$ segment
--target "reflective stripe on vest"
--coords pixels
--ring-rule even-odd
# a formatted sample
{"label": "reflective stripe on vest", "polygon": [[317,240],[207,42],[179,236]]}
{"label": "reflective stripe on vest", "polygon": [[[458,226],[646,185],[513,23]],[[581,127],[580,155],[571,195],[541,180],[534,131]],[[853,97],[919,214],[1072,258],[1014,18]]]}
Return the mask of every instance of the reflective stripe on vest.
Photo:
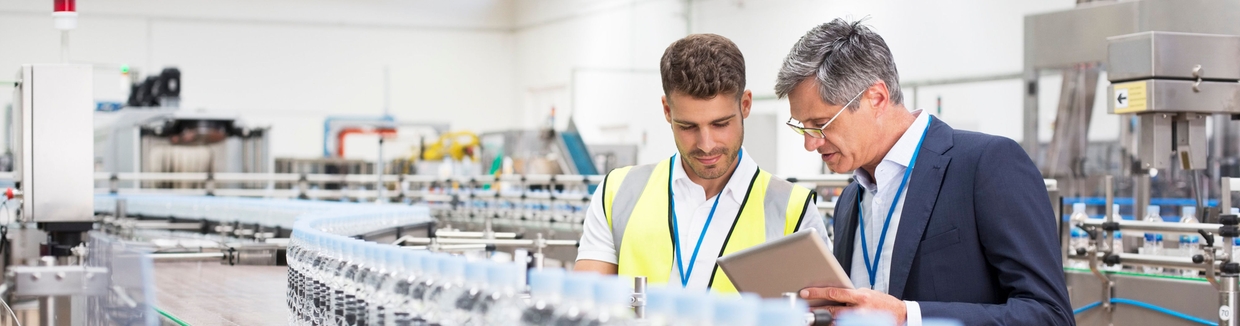
{"label": "reflective stripe on vest", "polygon": [[[646,276],[649,284],[664,284],[668,282],[674,263],[674,241],[671,231],[670,206],[666,185],[671,159],[656,164],[617,169],[607,175],[603,189],[604,212],[610,225],[618,255],[618,274],[631,277]],[[816,195],[810,190],[777,178],[760,169],[756,174],[743,176],[733,175],[748,179],[750,187],[722,247],[718,252],[718,257],[748,248],[766,241],[790,234],[800,229],[805,212]],[[708,287],[717,292],[732,293],[737,291],[722,271],[715,265]]]}

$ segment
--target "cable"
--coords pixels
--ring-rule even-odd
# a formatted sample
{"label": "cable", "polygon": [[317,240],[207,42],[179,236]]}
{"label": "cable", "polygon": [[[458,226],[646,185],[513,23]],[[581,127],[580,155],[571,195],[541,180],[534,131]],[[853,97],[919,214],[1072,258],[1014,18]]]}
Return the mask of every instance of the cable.
{"label": "cable", "polygon": [[21,326],[20,322],[14,312],[6,301],[2,299],[0,299],[0,301],[9,313],[11,317],[12,317],[14,322],[17,326]]}
{"label": "cable", "polygon": [[1073,314],[1076,315],[1096,307],[1101,305],[1101,301],[1091,303],[1084,306],[1080,308],[1073,310]]}
{"label": "cable", "polygon": [[173,315],[163,310],[158,308],[154,308],[157,312],[170,320],[178,325],[183,326],[187,326],[191,324],[189,324]]}
{"label": "cable", "polygon": [[[1112,298],[1110,303],[1117,304],[1126,304],[1131,305],[1161,313],[1203,325],[1217,326],[1217,323],[1179,312],[1162,307],[1135,300],[1120,298]],[[1080,308],[1073,310],[1074,315],[1081,313],[1101,305],[1101,301],[1097,302],[1091,303]]]}

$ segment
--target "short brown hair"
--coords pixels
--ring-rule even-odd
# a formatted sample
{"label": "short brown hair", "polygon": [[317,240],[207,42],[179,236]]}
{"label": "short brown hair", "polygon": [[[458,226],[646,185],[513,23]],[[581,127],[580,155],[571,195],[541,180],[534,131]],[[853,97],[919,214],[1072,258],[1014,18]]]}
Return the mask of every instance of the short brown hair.
{"label": "short brown hair", "polygon": [[746,79],[744,58],[738,47],[730,40],[717,34],[692,34],[673,43],[666,49],[661,59],[660,68],[663,90],[669,97],[674,90],[699,99],[710,99],[721,94],[734,94],[739,97],[745,89]]}

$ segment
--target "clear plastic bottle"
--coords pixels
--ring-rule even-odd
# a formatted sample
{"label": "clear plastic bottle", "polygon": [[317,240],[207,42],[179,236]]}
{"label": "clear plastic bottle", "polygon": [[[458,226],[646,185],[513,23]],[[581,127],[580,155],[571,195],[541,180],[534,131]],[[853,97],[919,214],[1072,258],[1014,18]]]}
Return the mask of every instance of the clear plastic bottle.
{"label": "clear plastic bottle", "polygon": [[713,326],[749,326],[758,325],[759,311],[761,304],[761,299],[755,295],[748,293],[744,293],[737,297],[726,297],[715,300],[715,305],[713,321]]}
{"label": "clear plastic bottle", "polygon": [[[1075,253],[1076,249],[1081,248],[1088,248],[1088,234],[1083,230],[1077,227],[1073,227],[1070,232],[1070,247],[1072,252]],[[1069,267],[1078,268],[1088,268],[1088,263],[1086,260],[1078,259],[1072,259]]]}
{"label": "clear plastic bottle", "polygon": [[481,325],[483,320],[480,316],[475,316],[475,310],[480,303],[488,293],[491,285],[489,281],[488,272],[492,263],[488,261],[474,261],[467,264],[465,270],[466,280],[465,285],[450,294],[452,305],[451,323],[442,323],[446,326],[451,325]]}
{"label": "clear plastic bottle", "polygon": [[332,276],[329,288],[331,289],[329,325],[346,325],[350,324],[346,318],[346,312],[351,300],[352,279],[356,271],[357,266],[355,262],[358,256],[353,254],[354,241],[342,241],[335,243],[336,253],[335,266],[332,267]]}
{"label": "clear plastic bottle", "polygon": [[565,271],[558,269],[543,269],[541,270],[530,270],[528,274],[531,298],[528,305],[523,309],[520,319],[520,325],[529,326],[538,326],[551,325],[555,317],[556,308],[559,304],[564,285]]}
{"label": "clear plastic bottle", "polygon": [[397,247],[392,250],[400,252],[399,259],[403,267],[402,271],[396,275],[396,281],[385,289],[391,297],[390,325],[399,326],[411,326],[414,322],[415,313],[413,299],[410,293],[415,285],[421,280],[422,270],[422,257],[426,255],[426,251],[407,251]]}
{"label": "clear plastic bottle", "polygon": [[420,258],[422,272],[418,281],[414,283],[409,292],[410,301],[410,309],[413,314],[412,318],[415,324],[424,324],[428,322],[427,318],[431,311],[431,306],[427,301],[434,289],[438,284],[440,276],[439,271],[440,262],[443,260],[444,256],[439,254],[424,254]]}
{"label": "clear plastic bottle", "polygon": [[562,291],[564,301],[558,307],[553,325],[560,326],[568,326],[589,325],[594,306],[594,296],[595,284],[601,279],[600,275],[592,273],[567,273],[564,278],[564,283]]}
{"label": "clear plastic bottle", "polygon": [[595,307],[592,320],[601,326],[619,326],[630,325],[636,320],[630,303],[633,297],[633,282],[627,278],[608,276],[597,282],[594,289],[594,299]]}
{"label": "clear plastic bottle", "polygon": [[[1197,243],[1199,243],[1199,237],[1194,235],[1182,235],[1180,238],[1180,248],[1178,252],[1181,257],[1191,257],[1199,252]],[[1181,208],[1181,214],[1179,223],[1198,223],[1199,221],[1196,217],[1197,210],[1195,206],[1185,206]],[[1178,273],[1187,276],[1191,275],[1195,277],[1197,271],[1193,270],[1183,270]]]}
{"label": "clear plastic bottle", "polygon": [[488,273],[488,280],[491,285],[490,294],[475,307],[475,315],[485,316],[485,325],[499,325],[510,324],[520,319],[523,306],[516,296],[524,287],[523,266],[513,263],[498,263],[490,266]]}
{"label": "clear plastic bottle", "polygon": [[380,326],[393,324],[395,320],[395,312],[399,310],[400,297],[395,289],[406,280],[408,274],[407,267],[404,263],[402,256],[408,253],[398,247],[389,245],[379,245],[383,257],[381,270],[385,271],[379,276],[373,303],[374,308],[371,312],[372,325]]}
{"label": "clear plastic bottle", "polygon": [[653,286],[647,288],[646,297],[646,317],[644,321],[650,326],[665,326],[670,325],[673,318],[674,318],[676,309],[675,304],[675,298],[677,290],[664,286]]}
{"label": "clear plastic bottle", "polygon": [[[1162,234],[1158,233],[1146,232],[1144,235],[1144,241],[1140,251],[1141,254],[1150,255],[1164,255],[1164,251],[1162,238]],[[1142,220],[1145,222],[1163,223],[1163,220],[1160,213],[1160,207],[1155,205],[1150,205],[1147,209],[1146,215]],[[1146,273],[1161,274],[1163,271],[1162,267],[1145,266],[1142,270]]]}
{"label": "clear plastic bottle", "polygon": [[[1181,235],[1180,240],[1181,254],[1185,257],[1190,258],[1200,253],[1199,237],[1197,236]],[[1200,272],[1194,269],[1185,269],[1181,271],[1181,275],[1185,277],[1197,277]]]}
{"label": "clear plastic bottle", "polygon": [[439,262],[439,279],[429,292],[425,301],[426,307],[426,320],[434,325],[447,325],[450,321],[450,316],[454,306],[454,296],[464,285],[464,274],[467,261],[463,257],[442,255],[444,256]]}
{"label": "clear plastic bottle", "polygon": [[[1240,254],[1240,238],[1233,238],[1233,248],[1231,254],[1231,261],[1240,261],[1240,257],[1236,256]],[[1240,208],[1234,208],[1234,207],[1230,209],[1230,214],[1235,215],[1240,215]]]}

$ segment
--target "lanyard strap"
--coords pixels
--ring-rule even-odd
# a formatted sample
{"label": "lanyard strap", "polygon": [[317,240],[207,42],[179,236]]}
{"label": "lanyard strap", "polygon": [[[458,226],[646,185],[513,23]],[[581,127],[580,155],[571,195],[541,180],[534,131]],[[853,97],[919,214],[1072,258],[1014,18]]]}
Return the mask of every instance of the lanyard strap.
{"label": "lanyard strap", "polygon": [[929,120],[919,140],[916,148],[905,171],[900,184],[890,205],[888,213],[884,222],[873,259],[871,260],[868,249],[864,218],[862,200],[864,196],[864,191],[858,192],[858,213],[861,237],[864,262],[868,273],[870,284],[870,288],[874,289],[877,277],[878,268],[887,234],[891,221],[893,215],[906,186],[929,128],[934,118],[929,116]]}
{"label": "lanyard strap", "polygon": [[[723,195],[721,190],[716,196],[707,219],[702,229],[691,256],[688,269],[685,269],[679,243],[680,239],[678,230],[677,215],[675,209],[675,202],[672,184],[676,154],[674,154],[669,163],[668,191],[669,195],[669,204],[671,208],[673,237],[675,241],[674,246],[678,270],[681,279],[682,287],[687,287],[688,280],[692,272],[704,238],[713,218],[720,199]],[[739,166],[743,149],[738,151],[736,167],[740,167]]]}

